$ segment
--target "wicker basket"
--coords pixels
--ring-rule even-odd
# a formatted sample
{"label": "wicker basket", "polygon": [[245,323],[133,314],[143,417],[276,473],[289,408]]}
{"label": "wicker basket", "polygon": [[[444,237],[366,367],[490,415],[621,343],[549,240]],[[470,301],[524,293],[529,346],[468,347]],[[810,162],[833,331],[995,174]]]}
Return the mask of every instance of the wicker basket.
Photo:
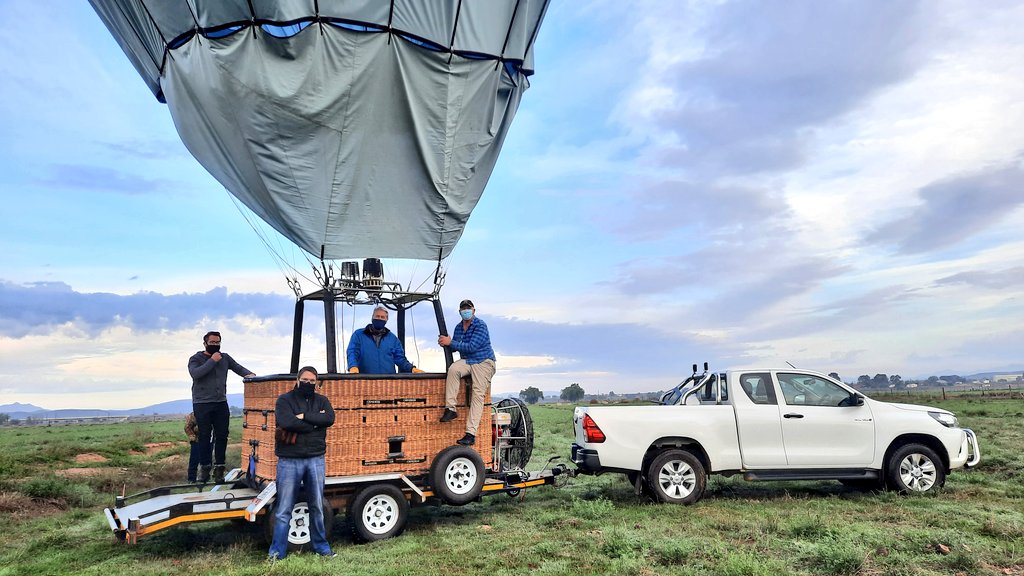
{"label": "wicker basket", "polygon": [[[444,374],[399,375],[330,375],[323,379],[321,393],[327,396],[335,410],[337,420],[327,433],[326,472],[327,477],[387,473],[426,474],[437,453],[454,443],[465,433],[467,386],[460,387],[458,399],[459,417],[448,423],[438,422],[444,407]],[[294,376],[282,375],[245,382],[245,403],[243,426],[242,469],[247,470],[252,456],[257,478],[268,480],[275,479],[277,458],[274,453],[275,407],[277,397],[295,386]],[[490,400],[488,392],[475,446],[488,468],[491,464],[493,451]]]}

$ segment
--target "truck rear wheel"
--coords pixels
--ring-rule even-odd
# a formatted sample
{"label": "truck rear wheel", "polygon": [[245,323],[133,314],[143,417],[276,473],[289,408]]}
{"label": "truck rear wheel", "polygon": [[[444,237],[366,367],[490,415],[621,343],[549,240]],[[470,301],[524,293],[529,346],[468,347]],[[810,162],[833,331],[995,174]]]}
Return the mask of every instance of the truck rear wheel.
{"label": "truck rear wheel", "polygon": [[398,536],[404,529],[407,520],[409,504],[401,490],[397,486],[386,484],[376,484],[362,489],[354,495],[348,507],[354,539],[359,542],[372,542]]}
{"label": "truck rear wheel", "polygon": [[677,449],[671,449],[663,452],[652,461],[647,470],[646,476],[649,489],[656,500],[663,503],[671,503],[688,505],[700,500],[706,485],[706,473],[703,465],[699,459],[690,452]]}
{"label": "truck rear wheel", "polygon": [[473,501],[480,495],[485,480],[483,459],[475,450],[467,446],[456,445],[447,448],[438,453],[431,466],[429,476],[430,484],[435,494],[440,497],[443,502],[453,505],[463,505]]}
{"label": "truck rear wheel", "polygon": [[931,448],[920,444],[908,444],[896,450],[887,462],[886,471],[886,477],[889,488],[904,493],[928,493],[944,485],[945,477],[945,471],[941,460]]}

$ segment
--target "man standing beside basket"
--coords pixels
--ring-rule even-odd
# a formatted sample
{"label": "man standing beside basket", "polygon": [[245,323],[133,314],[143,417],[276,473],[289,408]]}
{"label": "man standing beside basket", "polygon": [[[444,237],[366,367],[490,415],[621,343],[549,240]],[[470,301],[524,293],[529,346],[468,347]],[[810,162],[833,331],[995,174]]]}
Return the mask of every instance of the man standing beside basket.
{"label": "man standing beside basket", "polygon": [[188,368],[192,381],[192,394],[193,412],[198,427],[197,448],[199,459],[198,483],[204,484],[211,479],[211,467],[214,484],[222,484],[224,480],[226,446],[228,442],[230,413],[226,392],[227,375],[229,370],[245,378],[255,377],[254,373],[241,365],[229,355],[220,351],[222,340],[220,332],[211,331],[204,334],[204,350],[198,351],[189,359]]}
{"label": "man standing beside basket", "polygon": [[455,407],[461,379],[468,375],[472,377],[472,395],[466,427],[466,434],[456,442],[462,445],[473,445],[483,413],[484,400],[490,388],[491,380],[496,371],[496,358],[490,341],[488,329],[484,321],[475,316],[475,308],[472,300],[466,299],[460,303],[460,315],[462,320],[455,328],[451,337],[439,335],[438,344],[460,353],[461,359],[453,363],[447,373],[445,403],[445,410],[439,421],[448,422],[458,417]]}
{"label": "man standing beside basket", "polygon": [[278,396],[275,407],[275,453],[277,457],[276,478],[277,485],[273,537],[269,552],[270,560],[283,559],[287,554],[290,520],[300,484],[304,486],[309,515],[311,543],[316,554],[327,557],[334,556],[326,537],[323,510],[323,491],[325,479],[326,430],[335,423],[335,413],[328,397],[315,393],[318,386],[318,374],[314,368],[307,366],[298,371],[296,386],[290,391]]}

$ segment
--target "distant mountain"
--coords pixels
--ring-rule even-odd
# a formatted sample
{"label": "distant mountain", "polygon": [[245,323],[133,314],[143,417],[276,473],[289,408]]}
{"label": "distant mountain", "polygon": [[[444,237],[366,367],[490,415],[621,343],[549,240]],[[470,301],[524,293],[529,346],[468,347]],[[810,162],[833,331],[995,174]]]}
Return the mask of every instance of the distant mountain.
{"label": "distant mountain", "polygon": [[31,404],[15,403],[10,404],[0,405],[0,413],[8,414],[11,419],[20,419],[24,418],[26,414],[31,414],[44,410],[37,406]]}
{"label": "distant mountain", "polygon": [[[34,405],[17,403],[4,405],[0,405],[0,413],[6,413],[13,419],[38,418],[79,418],[109,416],[130,416],[149,415],[186,414],[192,411],[192,403],[190,399],[182,399],[134,409],[113,410],[91,409],[71,409],[47,410]],[[244,397],[243,393],[227,394],[229,406],[241,408],[244,406]]]}
{"label": "distant mountain", "polygon": [[42,410],[44,409],[31,404],[16,403],[0,405],[0,412],[4,413],[19,412],[29,412]]}
{"label": "distant mountain", "polygon": [[1006,370],[980,373],[963,376],[969,381],[991,379],[998,375],[1002,376],[1005,375],[1009,375],[1024,376],[1024,370],[1017,369],[1015,370]]}

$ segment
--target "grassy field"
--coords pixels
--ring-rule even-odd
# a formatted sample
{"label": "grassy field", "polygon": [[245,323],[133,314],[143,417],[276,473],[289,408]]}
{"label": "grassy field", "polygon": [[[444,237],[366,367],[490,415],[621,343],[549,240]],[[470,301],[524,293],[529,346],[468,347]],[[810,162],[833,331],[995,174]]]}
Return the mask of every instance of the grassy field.
{"label": "grassy field", "polygon": [[[462,508],[425,506],[414,508],[402,537],[369,545],[352,545],[344,517],[338,516],[333,544],[338,557],[327,561],[305,553],[270,565],[259,531],[246,523],[216,522],[169,529],[129,546],[114,542],[101,511],[127,483],[128,493],[183,480],[187,448],[178,422],[0,429],[0,576],[20,574],[280,574],[285,575],[330,574],[391,575],[418,574],[722,574],[727,575],[836,574],[892,575],[965,574],[1024,575],[1024,399],[974,399],[948,400],[915,396],[913,401],[951,408],[981,439],[983,462],[977,469],[951,474],[944,490],[934,496],[906,497],[890,493],[859,493],[832,482],[747,483],[740,479],[711,478],[705,498],[693,507],[659,506],[636,496],[621,475],[567,479],[558,486],[524,491],[517,499],[498,494]],[[571,406],[532,407],[537,437],[532,467],[539,469],[551,454],[567,460],[571,434]],[[237,419],[231,434],[234,442],[242,437]],[[238,462],[239,448],[229,450],[229,462]]]}

